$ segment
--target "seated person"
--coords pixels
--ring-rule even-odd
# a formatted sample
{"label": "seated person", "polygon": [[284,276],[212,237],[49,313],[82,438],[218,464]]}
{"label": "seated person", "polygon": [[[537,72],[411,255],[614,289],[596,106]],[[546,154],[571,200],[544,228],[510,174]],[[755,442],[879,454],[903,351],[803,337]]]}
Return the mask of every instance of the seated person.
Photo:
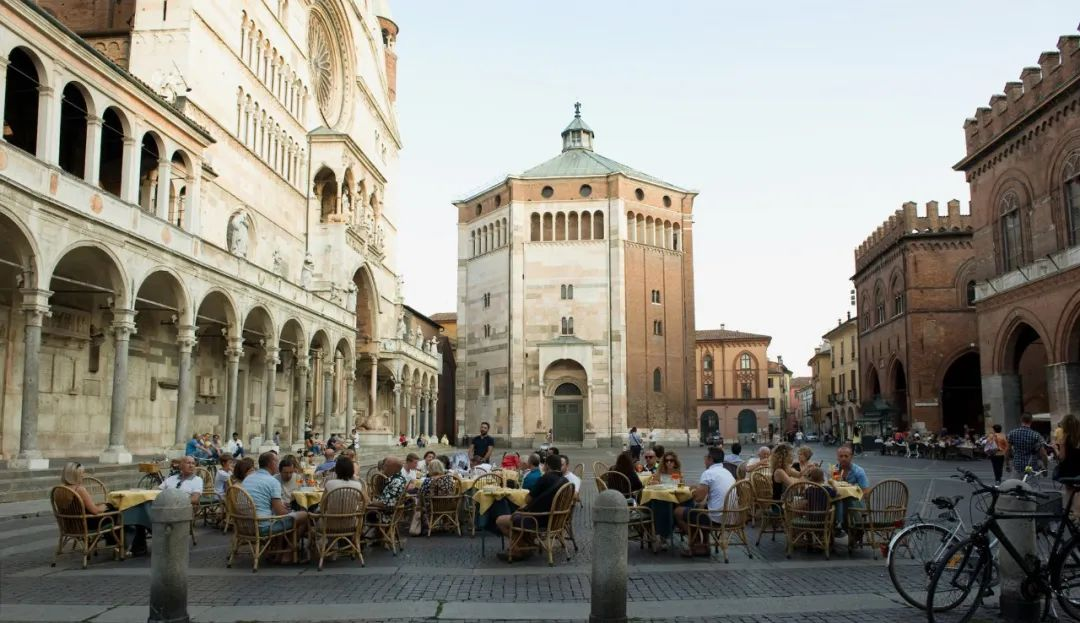
{"label": "seated person", "polygon": [[812,462],[813,450],[808,446],[800,446],[797,451],[797,457],[798,461],[793,466],[795,470],[800,472],[814,465]]}
{"label": "seated person", "polygon": [[559,455],[561,462],[561,470],[562,476],[572,483],[574,486],[575,495],[580,492],[581,484],[581,479],[571,471],[570,461],[566,455]]}
{"label": "seated person", "polygon": [[470,460],[470,468],[472,473],[477,475],[487,473],[491,471],[492,467],[491,463],[487,463],[483,457],[479,455],[474,455]]}
{"label": "seated person", "polygon": [[[261,454],[258,460],[258,469],[250,473],[244,478],[242,485],[253,500],[257,517],[265,518],[279,516],[275,519],[260,519],[259,524],[260,534],[269,535],[272,531],[276,533],[285,530],[295,529],[298,538],[302,538],[306,533],[308,525],[307,513],[303,511],[290,511],[284,502],[281,484],[275,476],[278,474],[279,460],[276,453],[268,451]],[[294,562],[290,554],[283,554],[278,562]]]}
{"label": "seated person", "polygon": [[766,446],[763,446],[758,449],[756,456],[750,459],[747,463],[747,470],[752,471],[766,467],[769,465],[769,458],[771,454],[770,448]]}
{"label": "seated person", "polygon": [[681,463],[676,453],[672,451],[667,451],[663,456],[658,469],[650,480],[650,484],[673,484],[677,481],[681,480]]}
{"label": "seated person", "polygon": [[224,497],[226,489],[230,486],[230,480],[232,476],[235,460],[230,454],[222,454],[220,457],[220,466],[215,476],[214,485],[215,492],[220,496]]}
{"label": "seated person", "polygon": [[[545,473],[534,484],[529,490],[529,502],[519,510],[524,512],[535,513],[548,513],[559,489],[569,481],[561,474],[562,464],[562,459],[559,455],[549,454],[545,460]],[[496,520],[496,526],[503,535],[509,536],[511,527],[533,529],[546,526],[546,518],[537,518],[536,522],[516,512],[511,514],[499,516]],[[519,549],[512,549],[507,553],[499,553],[498,557],[503,560],[507,560],[508,554],[518,558],[531,554],[531,550]]]}
{"label": "seated person", "polygon": [[654,473],[659,469],[660,464],[658,460],[658,456],[655,449],[649,449],[643,450],[643,456],[642,471],[646,471]]}
{"label": "seated person", "polygon": [[353,480],[361,480],[361,469],[354,449],[346,449],[341,452],[341,457],[347,457],[352,463],[354,467],[354,471]]}
{"label": "seated person", "polygon": [[[80,498],[87,515],[98,515],[116,510],[112,505],[107,503],[101,506],[96,505],[88,491],[83,484],[84,470],[80,462],[68,462],[62,472],[61,477],[61,484]],[[142,536],[139,543],[132,543],[132,554],[146,554],[145,528],[140,527],[142,531]],[[90,529],[97,529],[101,518],[88,517],[87,524]],[[110,533],[105,536],[106,543],[110,545],[116,545],[116,537]],[[118,519],[115,523],[121,523]]]}
{"label": "seated person", "polygon": [[449,441],[446,435],[444,434],[440,437],[439,442],[442,445],[447,446],[449,445]]}
{"label": "seated person", "polygon": [[399,434],[398,443],[401,448],[402,447],[407,447],[408,443],[408,439],[403,432]]}
{"label": "seated person", "polygon": [[195,474],[195,457],[191,456],[185,456],[180,459],[179,464],[179,473],[168,476],[159,487],[160,490],[164,490],[174,488],[178,489],[190,495],[192,503],[198,503],[200,497],[203,491],[203,479]]}
{"label": "seated person", "polygon": [[388,521],[392,518],[393,510],[406,491],[406,481],[402,473],[403,464],[400,458],[392,456],[388,456],[383,459],[380,471],[388,479],[380,494],[372,499],[368,507],[371,511],[368,515],[368,520],[373,522]]}
{"label": "seated person", "polygon": [[315,475],[321,475],[327,473],[333,470],[335,465],[336,455],[334,450],[329,444],[323,452],[324,462],[315,468]]}
{"label": "seated person", "polygon": [[233,469],[233,473],[231,481],[234,484],[241,484],[246,477],[248,475],[255,470],[255,461],[250,457],[246,457],[237,461]]}
{"label": "seated person", "polygon": [[769,464],[772,474],[772,499],[778,502],[782,499],[783,492],[799,478],[799,472],[793,466],[793,454],[791,446],[786,443],[780,443],[772,452],[769,459]]}
{"label": "seated person", "polygon": [[[719,511],[723,509],[725,500],[729,490],[735,484],[735,479],[723,465],[724,454],[722,449],[714,447],[709,449],[704,461],[706,468],[698,484],[692,491],[692,499],[695,506],[705,505],[709,511]],[[698,539],[690,545],[690,549],[681,554],[686,557],[709,555],[709,548],[703,533],[699,533]],[[716,525],[723,521],[723,514],[711,512],[707,514],[695,514],[695,521],[700,525]],[[675,512],[676,524],[685,532],[689,532],[688,527],[689,511],[691,507],[681,506]]]}
{"label": "seated person", "polygon": [[415,480],[419,479],[420,473],[418,466],[420,458],[417,454],[410,452],[406,457],[404,465],[402,468],[402,474],[405,479],[407,484],[411,485]]}
{"label": "seated person", "polygon": [[625,479],[609,474],[605,483],[609,489],[618,491],[626,497],[630,497],[634,493],[641,490],[643,486],[634,467],[634,461],[629,453],[625,452],[619,454],[614,465],[609,471],[620,473],[627,478]]}
{"label": "seated person", "polygon": [[724,455],[724,462],[734,464],[736,466],[744,461],[741,456],[742,447],[739,442],[734,442],[731,446],[731,452]]}
{"label": "seated person", "polygon": [[363,491],[363,485],[358,481],[354,479],[354,465],[351,459],[345,455],[336,460],[332,477],[325,482],[325,492],[327,493],[339,488],[351,488]]}
{"label": "seated person", "polygon": [[[858,486],[864,490],[869,488],[869,480],[865,471],[858,465],[853,463],[853,449],[845,444],[837,449],[837,469],[833,476],[834,481]],[[861,501],[847,498],[836,504],[836,520],[840,529],[835,533],[837,538],[847,537],[844,531],[846,510],[854,506],[862,507]]]}
{"label": "seated person", "polygon": [[424,480],[420,489],[420,498],[424,516],[429,516],[431,509],[431,503],[430,496],[446,497],[454,495],[457,487],[457,481],[453,476],[447,473],[443,464],[437,459],[433,459],[428,468],[428,476]]}
{"label": "seated person", "polygon": [[196,432],[187,442],[185,446],[185,456],[193,457],[200,460],[209,458],[209,453],[204,446],[200,437]]}
{"label": "seated person", "polygon": [[290,455],[280,459],[278,467],[278,473],[275,477],[281,484],[283,499],[286,500],[293,511],[298,511],[303,509],[293,498],[293,492],[299,489],[302,485],[301,478],[297,466],[295,457]]}
{"label": "seated person", "polygon": [[[422,461],[420,462],[418,466],[421,471],[426,474],[430,466],[431,461],[437,460],[436,454],[433,450],[429,450],[424,453]],[[445,463],[444,466],[445,469]]]}
{"label": "seated person", "polygon": [[831,497],[836,497],[836,489],[826,482],[824,470],[819,466],[811,466],[802,471],[803,477],[806,481],[823,487]]}
{"label": "seated person", "polygon": [[539,454],[533,453],[528,457],[526,470],[522,476],[522,481],[520,484],[523,489],[530,489],[542,475],[541,467],[541,462]]}

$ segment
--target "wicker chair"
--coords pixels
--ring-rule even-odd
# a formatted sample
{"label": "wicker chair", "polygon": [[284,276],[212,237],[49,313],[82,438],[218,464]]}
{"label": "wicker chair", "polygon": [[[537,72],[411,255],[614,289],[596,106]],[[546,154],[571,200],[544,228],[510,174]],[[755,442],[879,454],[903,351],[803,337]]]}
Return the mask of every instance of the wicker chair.
{"label": "wicker chair", "polygon": [[[549,513],[516,512],[516,515],[523,517],[521,527],[511,525],[510,531],[510,545],[508,551],[508,561],[515,549],[539,548],[547,552],[549,567],[554,565],[553,553],[556,544],[561,545],[569,560],[569,552],[565,542],[566,527],[572,517],[573,499],[574,492],[572,483],[566,483],[556,492]],[[527,545],[526,540],[535,538],[535,545]],[[547,520],[542,526],[540,520]]]}
{"label": "wicker chair", "polygon": [[[431,536],[432,531],[438,527],[443,526],[448,529],[454,529],[459,537],[461,534],[461,527],[459,517],[459,512],[462,496],[460,480],[451,474],[446,474],[432,479],[429,485],[429,491],[423,503],[426,507],[427,521],[428,525],[427,536]],[[435,481],[446,478],[452,479],[454,483],[451,495],[434,495],[430,492],[435,490]]]}
{"label": "wicker chair", "polygon": [[368,494],[372,499],[382,494],[382,492],[389,479],[380,471],[375,472],[368,475],[367,488]]}
{"label": "wicker chair", "polygon": [[609,471],[610,468],[604,463],[600,461],[595,461],[592,465],[592,469],[594,477]]}
{"label": "wicker chair", "polygon": [[797,544],[805,544],[808,550],[816,545],[824,550],[826,559],[830,558],[830,552],[835,510],[827,490],[820,485],[806,482],[796,482],[789,486],[783,495],[782,503],[787,544],[786,554],[789,559]]}
{"label": "wicker chair", "polygon": [[879,552],[883,555],[895,531],[903,526],[907,512],[909,493],[907,485],[902,480],[888,479],[880,482],[865,493],[863,507],[851,506],[846,509],[845,518],[849,532],[849,555],[858,546],[863,545],[871,547],[875,561]]}
{"label": "wicker chair", "polygon": [[[281,521],[288,515],[263,517],[257,515],[254,503],[247,491],[240,486],[232,486],[226,492],[225,502],[233,530],[227,566],[231,568],[236,553],[242,548],[247,548],[253,559],[253,572],[257,572],[260,558],[265,554],[270,553],[298,555],[299,549],[299,541],[295,527],[285,528]],[[260,527],[260,523],[265,523],[265,535]]]}
{"label": "wicker chair", "polygon": [[[194,505],[192,527],[197,519],[201,517],[204,523],[204,528],[209,522],[218,527],[224,520],[224,505],[220,495],[215,491],[215,475],[205,468],[200,467],[196,469],[196,475],[203,479],[203,491],[198,503]],[[192,537],[194,543],[194,535],[192,531]]]}
{"label": "wicker chair", "polygon": [[759,544],[763,535],[767,533],[773,534],[772,538],[775,542],[775,535],[784,531],[782,511],[779,501],[773,498],[773,483],[771,470],[765,468],[750,472],[749,481],[754,493],[754,510],[755,522],[759,530],[758,536],[755,545]]}
{"label": "wicker chair", "polygon": [[[94,515],[87,513],[82,500],[74,490],[64,486],[57,486],[52,489],[50,495],[53,512],[59,528],[59,537],[57,549],[51,566],[55,566],[67,543],[72,543],[72,551],[83,551],[82,569],[86,569],[90,557],[100,550],[113,550],[114,559],[123,560],[124,546],[123,522],[121,511],[110,511]],[[109,545],[106,536],[111,535],[115,540],[115,545]]]}
{"label": "wicker chair", "polygon": [[[602,473],[595,478],[599,492],[610,489],[620,492],[626,499],[629,506],[628,538],[630,542],[638,541],[643,549],[648,546],[650,550],[656,553],[655,543],[657,542],[651,508],[637,505],[640,498],[640,489],[636,492],[631,491],[631,481],[625,474],[615,471],[608,471]],[[569,535],[576,548],[577,544],[571,531]]]}
{"label": "wicker chair", "polygon": [[[753,558],[745,528],[754,506],[755,498],[753,488],[748,480],[739,480],[731,487],[726,495],[723,508],[719,510],[710,511],[704,508],[691,508],[687,514],[688,531],[691,544],[700,540],[699,531],[703,531],[708,539],[707,544],[712,546],[717,553],[722,552],[725,564],[729,562],[728,549],[733,537],[737,537],[746,550],[748,557]],[[719,513],[722,517],[719,522],[704,522],[704,517],[711,517]]]}
{"label": "wicker chair", "polygon": [[108,501],[108,489],[102,481],[94,477],[84,475],[83,480],[83,485],[90,495],[95,505],[104,506]]}
{"label": "wicker chair", "polygon": [[313,554],[318,556],[318,571],[322,570],[326,556],[333,554],[348,554],[365,566],[362,550],[364,526],[367,504],[363,491],[348,487],[341,487],[331,491],[324,496],[319,506],[320,513],[308,513],[312,521],[311,545]]}
{"label": "wicker chair", "polygon": [[580,463],[573,466],[572,472],[580,478],[578,479],[584,479],[584,464]]}
{"label": "wicker chair", "polygon": [[380,543],[386,548],[391,550],[395,558],[399,550],[404,548],[403,542],[400,538],[400,525],[406,514],[406,508],[409,503],[409,497],[402,494],[393,508],[388,510],[381,507],[376,510],[369,507],[367,515],[365,543],[370,544]]}
{"label": "wicker chair", "polygon": [[[503,487],[503,478],[501,473],[496,473],[492,472],[482,474],[474,479],[472,489],[479,490],[486,486]],[[476,516],[478,508],[478,504],[470,498],[465,497],[464,501],[468,509],[471,536],[475,536],[476,532]]]}
{"label": "wicker chair", "polygon": [[365,481],[369,483],[373,475],[380,472],[378,465],[374,465],[368,469],[365,475]]}

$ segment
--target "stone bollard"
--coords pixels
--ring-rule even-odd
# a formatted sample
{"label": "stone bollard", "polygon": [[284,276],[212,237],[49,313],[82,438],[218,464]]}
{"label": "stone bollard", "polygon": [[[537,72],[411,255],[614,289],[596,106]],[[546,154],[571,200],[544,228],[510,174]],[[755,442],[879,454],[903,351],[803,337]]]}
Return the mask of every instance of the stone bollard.
{"label": "stone bollard", "polygon": [[626,500],[622,494],[612,489],[599,493],[593,505],[593,557],[592,562],[590,623],[625,623],[627,619],[627,561],[629,513]]}
{"label": "stone bollard", "polygon": [[171,488],[163,491],[152,503],[150,511],[153,527],[151,567],[150,608],[148,623],[186,623],[190,621],[187,608],[187,579],[189,560],[189,524],[194,519],[190,494]]}
{"label": "stone bollard", "polygon": [[[1003,620],[1014,623],[1039,621],[1041,608],[1039,602],[1025,599],[1022,593],[1022,586],[1025,575],[1023,571],[1008,553],[999,546],[1000,610]],[[1036,554],[1035,519],[1003,519],[999,523],[1005,536],[1015,546],[1018,553],[1023,557]],[[1002,494],[997,503],[997,511],[1001,513],[1027,513],[1034,512],[1037,505],[1034,500],[1026,500]],[[1000,487],[1003,492],[1019,489],[1026,491],[1034,491],[1031,486],[1017,479],[1011,479],[1004,482]]]}

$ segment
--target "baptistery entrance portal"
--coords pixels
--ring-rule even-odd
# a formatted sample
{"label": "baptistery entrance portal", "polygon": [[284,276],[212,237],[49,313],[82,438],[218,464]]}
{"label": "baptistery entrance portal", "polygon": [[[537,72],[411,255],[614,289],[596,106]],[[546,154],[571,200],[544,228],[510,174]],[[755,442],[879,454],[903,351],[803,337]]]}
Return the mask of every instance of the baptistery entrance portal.
{"label": "baptistery entrance portal", "polygon": [[581,442],[583,438],[583,400],[581,392],[577,386],[571,383],[562,383],[556,390],[553,399],[553,439],[557,442]]}

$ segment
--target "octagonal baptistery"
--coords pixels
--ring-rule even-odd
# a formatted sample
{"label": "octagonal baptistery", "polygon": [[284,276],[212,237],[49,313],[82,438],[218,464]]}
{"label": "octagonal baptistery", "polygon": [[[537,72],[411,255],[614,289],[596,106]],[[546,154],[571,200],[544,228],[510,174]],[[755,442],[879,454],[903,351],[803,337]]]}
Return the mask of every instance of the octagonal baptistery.
{"label": "octagonal baptistery", "polygon": [[562,133],[562,153],[547,161],[454,203],[458,213],[458,342],[457,411],[460,430],[477,431],[480,421],[490,421],[495,436],[526,447],[550,435],[562,445],[621,445],[630,426],[657,431],[657,438],[686,440],[687,428],[694,429],[694,314],[692,208],[697,194],[604,157],[594,151],[594,134],[577,111]]}

